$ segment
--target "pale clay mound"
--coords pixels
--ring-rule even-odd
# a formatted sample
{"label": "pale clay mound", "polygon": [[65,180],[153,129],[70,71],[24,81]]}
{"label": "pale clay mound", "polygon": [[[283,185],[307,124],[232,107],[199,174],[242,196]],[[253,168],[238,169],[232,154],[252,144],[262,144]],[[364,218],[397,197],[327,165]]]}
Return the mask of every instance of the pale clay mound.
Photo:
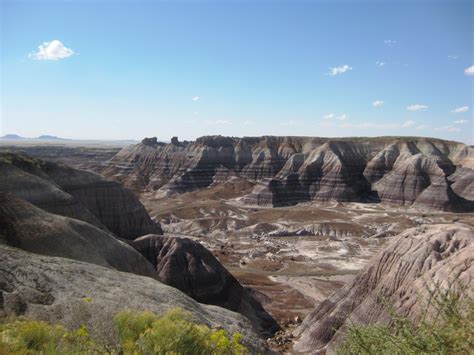
{"label": "pale clay mound", "polygon": [[222,175],[242,177],[259,184],[241,201],[247,204],[278,206],[291,205],[306,201],[358,201],[385,202],[430,209],[452,211],[474,211],[474,202],[469,188],[474,166],[474,149],[461,143],[425,138],[400,138],[394,137],[331,139],[307,137],[251,137],[239,138],[215,136],[206,136],[191,142],[179,142],[175,140],[169,144],[160,143],[153,139],[146,138],[140,144],[124,147],[111,161],[103,174],[138,191],[160,191],[164,195],[198,190],[208,186],[217,180],[222,180]]}
{"label": "pale clay mound", "polygon": [[467,285],[471,284],[474,277],[474,228],[463,224],[444,224],[412,228],[394,238],[386,248],[375,256],[355,279],[322,302],[304,321],[298,330],[299,339],[295,346],[295,350],[303,352],[313,352],[326,348],[328,353],[335,353],[337,346],[343,338],[344,329],[349,322],[367,324],[376,323],[389,324],[391,320],[387,309],[380,299],[388,301],[398,313],[416,318],[419,314],[428,297],[427,287],[432,288],[438,281],[443,289],[454,281]]}

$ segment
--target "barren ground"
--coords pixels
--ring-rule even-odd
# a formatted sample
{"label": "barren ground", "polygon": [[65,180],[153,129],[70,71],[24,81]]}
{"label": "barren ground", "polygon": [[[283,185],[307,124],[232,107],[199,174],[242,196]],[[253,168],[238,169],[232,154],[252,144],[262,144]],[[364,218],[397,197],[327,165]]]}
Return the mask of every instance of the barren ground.
{"label": "barren ground", "polygon": [[474,224],[474,214],[431,213],[402,207],[378,204],[346,203],[307,203],[289,207],[271,208],[248,206],[241,203],[239,198],[251,190],[252,183],[236,178],[199,191],[168,197],[159,192],[145,193],[140,197],[153,219],[161,223],[166,234],[186,236],[199,241],[212,251],[226,267],[246,286],[252,288],[269,312],[284,326],[296,317],[302,318],[321,301],[354,277],[374,254],[393,236],[404,230],[421,224],[462,222]]}
{"label": "barren ground", "polygon": [[[237,177],[233,177],[222,182],[199,191],[168,197],[160,191],[143,193],[140,198],[153,219],[161,223],[166,234],[188,237],[200,242],[211,250],[232,274],[247,286],[284,328],[289,327],[296,317],[302,318],[320,302],[355,276],[375,253],[394,235],[408,228],[422,224],[461,222],[474,225],[474,214],[432,213],[403,207],[378,204],[346,203],[306,203],[291,207],[271,208],[248,206],[241,203],[240,198],[252,190],[254,183]],[[37,157],[100,173],[110,158],[119,150],[117,146],[92,145],[77,147],[71,144],[66,146],[51,145],[31,146],[16,146],[0,145],[0,151],[22,152]]]}

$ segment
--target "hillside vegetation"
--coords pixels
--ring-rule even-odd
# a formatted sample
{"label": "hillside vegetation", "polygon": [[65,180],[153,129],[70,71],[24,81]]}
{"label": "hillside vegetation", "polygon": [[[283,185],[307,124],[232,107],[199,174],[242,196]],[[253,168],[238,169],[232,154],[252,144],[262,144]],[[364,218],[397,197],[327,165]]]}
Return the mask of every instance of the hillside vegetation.
{"label": "hillside vegetation", "polygon": [[60,325],[54,325],[42,321],[22,319],[9,320],[0,325],[0,355],[41,354],[68,354],[89,353],[112,354],[211,354],[219,355],[230,354],[242,355],[251,353],[240,343],[243,339],[242,335],[238,333],[230,335],[224,330],[211,329],[207,325],[194,323],[191,314],[179,308],[175,308],[160,316],[150,312],[138,312],[125,310],[116,315],[115,322],[119,342],[113,345],[103,343],[100,339],[96,339],[84,325],[75,331],[70,331]]}

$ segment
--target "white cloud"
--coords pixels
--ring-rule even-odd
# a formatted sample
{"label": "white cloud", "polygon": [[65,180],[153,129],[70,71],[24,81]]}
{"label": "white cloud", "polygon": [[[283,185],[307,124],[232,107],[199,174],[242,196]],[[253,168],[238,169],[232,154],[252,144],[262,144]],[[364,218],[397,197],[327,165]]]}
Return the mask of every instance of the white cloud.
{"label": "white cloud", "polygon": [[350,124],[346,123],[339,125],[340,128],[349,129],[359,128],[360,129],[393,129],[400,128],[400,124],[383,124],[368,122],[361,122],[363,123]]}
{"label": "white cloud", "polygon": [[414,105],[407,106],[406,110],[407,109],[409,111],[423,111],[427,109],[428,107],[428,106],[420,104],[412,104]]}
{"label": "white cloud", "polygon": [[386,63],[385,62],[377,61],[375,63],[378,67],[382,67],[386,65]]}
{"label": "white cloud", "polygon": [[469,106],[462,106],[457,108],[452,111],[454,113],[463,113],[469,111]]}
{"label": "white cloud", "polygon": [[297,121],[293,120],[290,120],[286,122],[281,122],[280,125],[283,126],[293,126],[297,124]]}
{"label": "white cloud", "polygon": [[219,120],[206,120],[205,119],[204,124],[209,125],[231,125],[232,123],[231,121],[227,120],[217,119]]}
{"label": "white cloud", "polygon": [[448,55],[448,59],[457,60],[459,57],[459,55]]}
{"label": "white cloud", "polygon": [[381,107],[384,103],[384,101],[378,100],[377,100],[373,102],[372,105],[374,107]]}
{"label": "white cloud", "polygon": [[456,124],[464,124],[469,123],[469,120],[461,119],[462,120],[457,120],[453,122]]}
{"label": "white cloud", "polygon": [[343,121],[347,119],[348,117],[349,116],[345,114],[337,115],[333,113],[329,113],[323,117],[323,120],[331,120],[333,119]]}
{"label": "white cloud", "polygon": [[405,121],[401,126],[403,128],[408,128],[413,126],[417,123],[416,122],[412,120],[407,120],[409,121]]}
{"label": "white cloud", "polygon": [[435,131],[455,132],[461,132],[461,129],[457,127],[455,127],[451,125],[447,126],[446,126],[434,128]]}
{"label": "white cloud", "polygon": [[53,40],[50,42],[45,42],[39,46],[37,51],[29,54],[29,57],[36,60],[58,60],[67,58],[72,56],[76,53],[71,49],[65,47],[61,41],[57,40]]}
{"label": "white cloud", "polygon": [[200,96],[194,96],[190,99],[195,102],[196,102],[200,100]]}
{"label": "white cloud", "polygon": [[192,113],[195,115],[199,115],[199,112],[196,111]]}
{"label": "white cloud", "polygon": [[248,125],[252,125],[255,123],[251,120],[247,120],[243,122],[243,125],[250,126]]}
{"label": "white cloud", "polygon": [[420,124],[422,125],[418,125],[415,129],[420,130],[429,128],[429,126],[425,124]]}
{"label": "white cloud", "polygon": [[397,42],[396,40],[386,40],[385,39],[384,44],[390,47],[394,46]]}
{"label": "white cloud", "polygon": [[473,65],[469,67],[464,70],[464,73],[469,76],[470,76],[474,75],[474,65]]}
{"label": "white cloud", "polygon": [[364,129],[387,130],[395,130],[413,127],[416,123],[415,121],[409,120],[403,123],[380,123],[366,122],[350,124],[348,123],[339,124],[339,128],[348,129]]}
{"label": "white cloud", "polygon": [[346,65],[344,65],[337,67],[330,68],[329,76],[333,76],[337,75],[342,74],[348,71],[351,71],[353,68],[348,65],[344,64]]}

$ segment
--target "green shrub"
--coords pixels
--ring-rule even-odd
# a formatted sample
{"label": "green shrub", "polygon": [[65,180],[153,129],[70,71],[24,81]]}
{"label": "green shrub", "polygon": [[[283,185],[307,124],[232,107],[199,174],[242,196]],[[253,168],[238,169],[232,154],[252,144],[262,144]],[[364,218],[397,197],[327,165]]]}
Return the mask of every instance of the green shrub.
{"label": "green shrub", "polygon": [[81,326],[77,331],[70,332],[60,325],[52,325],[46,322],[21,319],[20,319],[0,325],[0,354],[34,354],[38,353],[49,354],[54,354],[77,353],[89,351],[96,352],[105,352],[101,346],[91,338],[87,328]]}
{"label": "green shrub", "polygon": [[0,325],[0,355],[53,354],[173,354],[203,354],[222,355],[233,354],[237,355],[250,354],[242,343],[243,337],[238,332],[230,337],[225,330],[214,330],[205,325],[196,324],[192,319],[191,314],[180,309],[172,309],[161,317],[150,312],[123,311],[116,315],[115,322],[120,342],[116,347],[108,348],[92,337],[87,327],[83,326],[74,331],[69,331],[61,325],[52,325],[47,322],[23,319],[10,320]]}
{"label": "green shrub", "polygon": [[[417,322],[397,315],[392,312],[393,326],[373,325],[353,325],[348,328],[345,341],[337,351],[341,354],[465,354],[474,354],[474,300],[468,297],[462,288],[457,291],[450,290],[436,293],[427,307],[422,318]],[[431,314],[427,311],[431,309]]]}
{"label": "green shrub", "polygon": [[118,314],[115,319],[123,351],[127,354],[206,354],[222,355],[227,354],[249,354],[248,350],[241,344],[242,336],[237,333],[230,338],[225,330],[214,330],[205,325],[200,325],[193,322],[191,314],[177,308],[169,311],[160,318],[149,312],[138,313],[129,311],[124,311]]}
{"label": "green shrub", "polygon": [[127,310],[119,313],[115,318],[115,323],[123,350],[127,353],[133,353],[136,347],[136,342],[139,338],[141,334],[151,327],[152,323],[159,318],[151,312],[146,311],[140,313]]}

